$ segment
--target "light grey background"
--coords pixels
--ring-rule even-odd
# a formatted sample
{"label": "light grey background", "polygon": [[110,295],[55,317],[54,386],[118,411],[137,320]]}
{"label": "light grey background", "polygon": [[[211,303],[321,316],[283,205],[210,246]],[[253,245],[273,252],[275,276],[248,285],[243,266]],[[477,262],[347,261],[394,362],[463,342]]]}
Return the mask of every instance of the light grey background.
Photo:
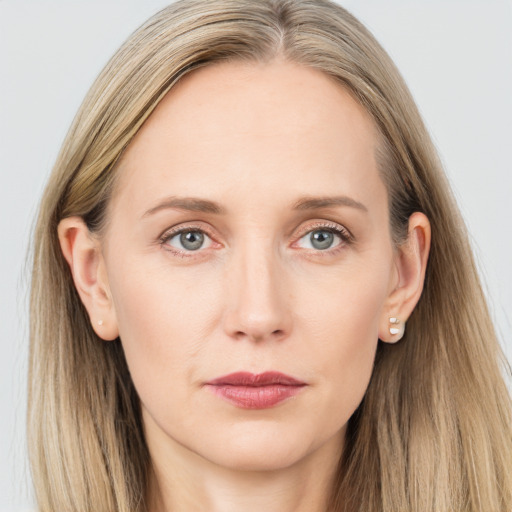
{"label": "light grey background", "polygon": [[[102,66],[126,37],[149,16],[169,3],[163,0],[0,0],[0,305],[1,379],[0,410],[4,411],[0,423],[0,511],[25,511],[31,508],[24,441],[25,385],[27,346],[27,276],[23,273],[25,253],[37,204],[63,138],[84,95]],[[509,211],[512,198],[512,167],[510,154],[512,135],[512,3],[507,0],[348,0],[341,3],[367,24],[394,59],[409,85],[432,133],[470,230],[482,276],[487,285],[493,313],[508,357],[512,360],[512,216]]]}

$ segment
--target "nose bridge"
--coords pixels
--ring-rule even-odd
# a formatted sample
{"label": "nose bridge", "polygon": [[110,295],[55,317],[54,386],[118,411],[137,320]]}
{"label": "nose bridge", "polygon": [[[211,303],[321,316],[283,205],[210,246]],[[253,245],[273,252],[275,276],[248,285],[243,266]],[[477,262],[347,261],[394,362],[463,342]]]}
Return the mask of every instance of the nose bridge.
{"label": "nose bridge", "polygon": [[260,340],[285,336],[290,330],[289,304],[287,304],[286,295],[287,291],[285,285],[282,265],[279,256],[270,239],[262,237],[253,237],[249,236],[234,249],[230,260],[228,280],[228,311],[226,321],[226,329],[230,335],[239,338],[245,337],[254,340]]}

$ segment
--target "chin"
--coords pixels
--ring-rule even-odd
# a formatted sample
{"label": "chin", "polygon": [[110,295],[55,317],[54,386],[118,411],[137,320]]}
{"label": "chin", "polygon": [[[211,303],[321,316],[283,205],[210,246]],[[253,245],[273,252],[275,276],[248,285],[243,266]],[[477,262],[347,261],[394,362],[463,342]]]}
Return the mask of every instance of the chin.
{"label": "chin", "polygon": [[276,450],[275,447],[269,447],[257,445],[246,449],[240,449],[233,447],[226,447],[224,453],[217,453],[211,454],[210,460],[216,464],[227,469],[251,472],[265,472],[284,469],[292,466],[303,458],[303,454],[297,452],[297,450],[289,449],[280,449]]}
{"label": "chin", "polygon": [[211,440],[206,443],[204,457],[216,464],[223,467],[241,471],[272,471],[290,467],[308,455],[308,449],[311,445],[299,431],[293,432],[276,431],[275,428],[265,428],[261,425],[255,424],[252,429],[238,429],[238,433],[232,431],[226,435],[215,436],[216,440]]}

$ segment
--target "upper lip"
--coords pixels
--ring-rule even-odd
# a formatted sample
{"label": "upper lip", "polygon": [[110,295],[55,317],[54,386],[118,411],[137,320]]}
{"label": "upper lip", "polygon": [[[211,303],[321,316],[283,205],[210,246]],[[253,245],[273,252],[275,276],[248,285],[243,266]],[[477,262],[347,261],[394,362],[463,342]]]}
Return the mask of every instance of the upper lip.
{"label": "upper lip", "polygon": [[212,385],[252,386],[253,387],[276,385],[302,386],[307,384],[288,375],[279,372],[271,371],[258,374],[255,374],[247,372],[236,372],[208,381],[207,384]]}

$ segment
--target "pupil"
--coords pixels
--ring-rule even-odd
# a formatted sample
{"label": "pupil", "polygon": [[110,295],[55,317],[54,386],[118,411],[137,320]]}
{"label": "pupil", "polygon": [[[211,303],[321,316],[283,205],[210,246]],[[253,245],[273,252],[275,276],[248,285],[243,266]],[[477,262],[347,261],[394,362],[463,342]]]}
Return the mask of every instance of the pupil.
{"label": "pupil", "polygon": [[183,247],[189,250],[195,250],[199,249],[202,245],[204,240],[204,236],[201,232],[193,231],[192,232],[188,232],[180,234],[180,241]]}
{"label": "pupil", "polygon": [[316,231],[311,234],[310,238],[312,246],[317,249],[322,250],[328,249],[332,245],[334,237],[333,233],[326,231]]}

